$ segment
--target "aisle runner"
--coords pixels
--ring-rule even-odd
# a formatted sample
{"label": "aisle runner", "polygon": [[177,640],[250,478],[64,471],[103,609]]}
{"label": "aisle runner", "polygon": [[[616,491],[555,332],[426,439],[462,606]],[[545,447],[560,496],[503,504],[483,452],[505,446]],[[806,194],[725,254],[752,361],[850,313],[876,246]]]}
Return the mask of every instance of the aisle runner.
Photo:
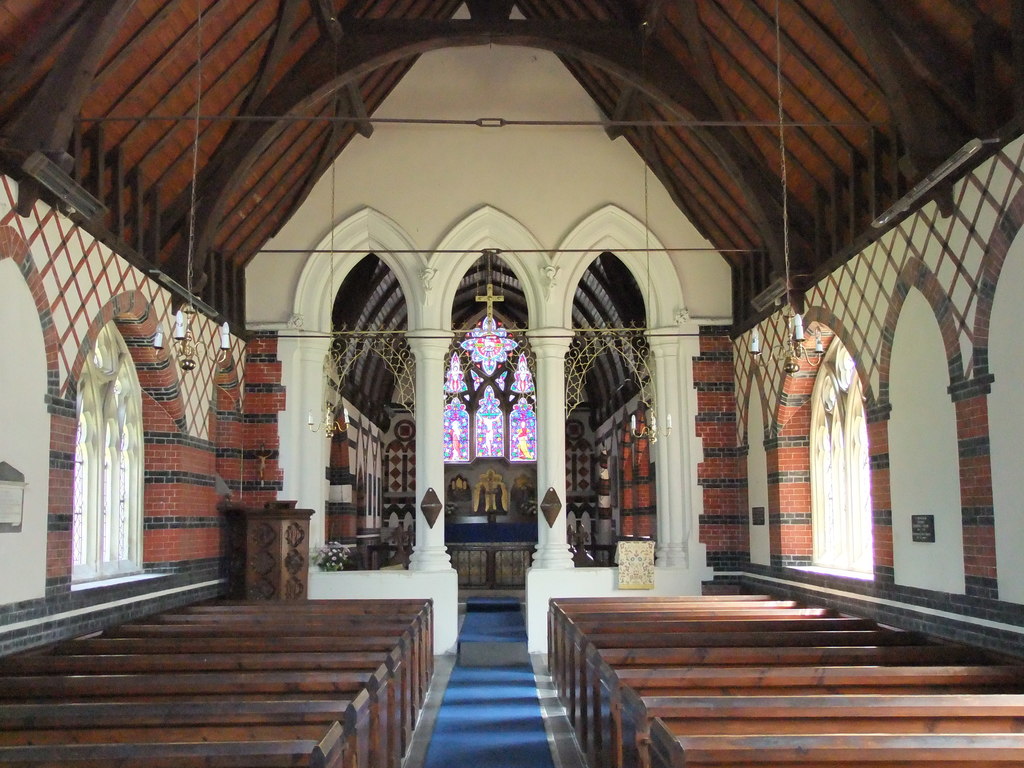
{"label": "aisle runner", "polygon": [[[529,665],[490,667],[466,667],[457,662],[453,670],[439,710],[423,768],[554,768],[540,707],[533,671]],[[459,642],[521,642],[525,645],[526,633],[518,603],[513,603],[510,610],[497,609],[494,605],[475,605],[470,601]]]}

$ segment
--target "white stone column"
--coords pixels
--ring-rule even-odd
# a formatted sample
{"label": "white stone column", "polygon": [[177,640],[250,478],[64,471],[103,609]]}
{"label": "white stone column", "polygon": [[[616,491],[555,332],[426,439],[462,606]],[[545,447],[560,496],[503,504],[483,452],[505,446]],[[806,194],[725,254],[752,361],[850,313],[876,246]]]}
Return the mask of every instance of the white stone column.
{"label": "white stone column", "polygon": [[423,498],[429,488],[433,488],[443,506],[445,494],[443,443],[444,374],[445,358],[450,346],[452,334],[451,330],[435,329],[421,329],[408,332],[407,339],[416,359],[416,541],[409,568],[414,571],[452,571],[450,556],[446,550],[443,509],[433,528],[429,527],[420,508]]}
{"label": "white stone column", "polygon": [[322,431],[314,433],[307,428],[308,413],[312,411],[315,419],[322,420],[325,401],[323,370],[324,358],[330,346],[330,338],[322,335],[298,338],[279,338],[278,355],[283,364],[282,382],[286,390],[286,408],[280,415],[280,461],[284,477],[284,485],[279,497],[297,500],[297,507],[316,510],[310,522],[310,547],[316,547],[323,543],[325,536],[325,505],[328,489],[325,473],[329,458],[330,442]]}
{"label": "white stone column", "polygon": [[[685,485],[690,475],[691,452],[690,448],[692,415],[687,412],[687,400],[683,391],[680,349],[682,340],[678,326],[649,330],[647,339],[654,358],[656,390],[656,409],[659,437],[655,444],[657,529],[656,562],[657,566],[686,566],[688,562],[686,543],[683,539],[684,522],[691,512]],[[671,419],[672,435],[666,434]]]}
{"label": "white stone column", "polygon": [[[537,361],[538,462],[537,466],[538,542],[533,567],[539,569],[572,568],[573,564],[567,540],[565,441],[565,356],[572,339],[573,330],[562,328],[543,328],[529,331],[528,336]],[[550,528],[539,507],[549,487],[554,489],[563,507]]]}

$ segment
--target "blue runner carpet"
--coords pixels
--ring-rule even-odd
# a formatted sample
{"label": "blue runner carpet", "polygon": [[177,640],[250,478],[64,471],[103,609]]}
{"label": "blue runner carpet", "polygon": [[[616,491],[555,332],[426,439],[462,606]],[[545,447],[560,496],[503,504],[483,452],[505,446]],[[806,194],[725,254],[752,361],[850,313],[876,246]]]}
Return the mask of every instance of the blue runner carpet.
{"label": "blue runner carpet", "polygon": [[[497,667],[466,667],[456,663],[447,686],[428,748],[423,768],[554,768],[532,669],[528,664]],[[469,605],[458,642],[526,642],[525,626],[518,602],[513,600],[512,610],[495,610],[491,605],[480,611]]]}

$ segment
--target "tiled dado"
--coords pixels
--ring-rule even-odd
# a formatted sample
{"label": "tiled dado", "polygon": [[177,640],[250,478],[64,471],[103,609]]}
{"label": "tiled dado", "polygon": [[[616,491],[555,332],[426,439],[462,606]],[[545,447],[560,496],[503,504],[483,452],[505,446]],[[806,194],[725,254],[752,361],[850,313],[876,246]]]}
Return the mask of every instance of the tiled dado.
{"label": "tiled dado", "polygon": [[219,558],[160,564],[145,570],[152,577],[114,584],[69,589],[66,579],[47,580],[47,597],[0,606],[0,656],[64,640],[175,607],[214,598],[223,593],[222,562]]}

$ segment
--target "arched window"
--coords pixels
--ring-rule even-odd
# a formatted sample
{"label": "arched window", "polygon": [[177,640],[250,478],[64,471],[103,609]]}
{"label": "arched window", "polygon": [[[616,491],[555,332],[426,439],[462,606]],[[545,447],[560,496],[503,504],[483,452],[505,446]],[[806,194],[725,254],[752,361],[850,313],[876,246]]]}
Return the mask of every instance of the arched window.
{"label": "arched window", "polygon": [[811,453],[811,483],[814,541],[814,563],[820,566],[850,571],[869,573],[873,571],[869,458],[867,432],[861,385],[854,360],[837,337],[832,342],[817,375],[813,393],[810,437]]}
{"label": "arched window", "polygon": [[114,576],[137,571],[141,569],[142,457],[141,393],[132,359],[118,329],[110,322],[98,335],[94,349],[84,365],[79,385],[75,462],[73,477],[72,548],[73,579],[80,581]]}
{"label": "arched window", "polygon": [[469,384],[466,378],[459,352],[452,352],[445,381],[445,391],[448,398],[444,412],[444,460],[449,463],[468,462],[475,458],[505,458],[513,462],[535,461],[537,420],[534,405],[534,388],[533,375],[525,352],[520,351],[513,362],[511,356],[520,346],[496,320],[488,315],[467,333],[459,346],[469,356]]}

